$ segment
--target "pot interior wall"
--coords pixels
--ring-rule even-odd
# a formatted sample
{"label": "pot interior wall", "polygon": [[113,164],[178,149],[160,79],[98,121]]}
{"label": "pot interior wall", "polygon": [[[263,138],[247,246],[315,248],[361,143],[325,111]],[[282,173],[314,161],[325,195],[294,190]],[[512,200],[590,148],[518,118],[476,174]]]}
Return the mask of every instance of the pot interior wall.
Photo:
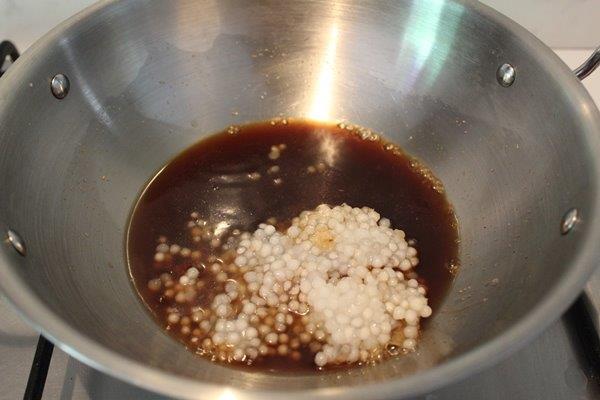
{"label": "pot interior wall", "polygon": [[[560,218],[570,207],[578,207],[582,216],[592,217],[598,189],[589,119],[595,117],[579,107],[571,89],[565,90],[539,59],[555,65],[555,59],[537,54],[508,31],[491,23],[485,16],[453,2],[380,3],[348,5],[343,2],[286,3],[285,8],[269,1],[251,5],[241,2],[147,2],[128,1],[101,8],[95,17],[54,34],[16,64],[1,88],[15,95],[0,99],[0,187],[4,188],[0,206],[0,227],[17,229],[27,243],[28,255],[23,258],[2,246],[0,260],[13,266],[28,288],[62,319],[91,339],[132,359],[183,376],[248,388],[348,386],[410,374],[467,352],[510,328],[554,289],[585,240],[586,224],[569,236],[560,236]],[[309,376],[271,376],[234,371],[196,357],[159,330],[132,290],[124,260],[124,234],[131,207],[144,184],[166,161],[204,136],[232,124],[267,119],[278,115],[350,121],[378,131],[427,163],[444,183],[460,223],[462,264],[453,288],[425,331],[419,353],[368,368]],[[59,71],[70,77],[71,91],[63,101],[51,97],[48,80]],[[496,81],[496,68],[506,61],[516,66],[517,78],[513,86],[504,89]]]}

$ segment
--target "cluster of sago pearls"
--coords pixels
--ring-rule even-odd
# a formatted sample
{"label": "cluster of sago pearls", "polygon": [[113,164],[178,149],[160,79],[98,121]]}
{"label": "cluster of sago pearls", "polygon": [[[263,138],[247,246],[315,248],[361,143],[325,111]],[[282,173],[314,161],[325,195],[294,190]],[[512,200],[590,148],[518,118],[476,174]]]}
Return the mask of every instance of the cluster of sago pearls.
{"label": "cluster of sago pearls", "polygon": [[[315,355],[315,363],[319,366],[338,363],[365,361],[388,344],[395,329],[402,329],[403,335],[402,347],[406,350],[415,349],[420,318],[426,318],[432,314],[423,287],[414,279],[405,279],[404,273],[418,265],[417,251],[406,242],[404,231],[391,228],[389,221],[370,208],[354,208],[344,204],[336,207],[321,205],[314,210],[302,212],[284,233],[277,231],[274,226],[262,223],[254,233],[243,233],[236,248],[235,265],[248,270],[243,276],[247,290],[240,311],[234,315],[232,303],[240,300],[234,284],[222,294],[216,296],[211,306],[218,318],[213,331],[212,342],[216,345],[225,345],[233,349],[234,359],[256,359],[266,345],[275,345],[293,321],[292,315],[300,315],[305,323],[301,338],[302,343],[316,341],[323,344]],[[271,308],[278,308],[272,326],[268,329],[251,324],[258,319],[253,315],[264,313]]]}

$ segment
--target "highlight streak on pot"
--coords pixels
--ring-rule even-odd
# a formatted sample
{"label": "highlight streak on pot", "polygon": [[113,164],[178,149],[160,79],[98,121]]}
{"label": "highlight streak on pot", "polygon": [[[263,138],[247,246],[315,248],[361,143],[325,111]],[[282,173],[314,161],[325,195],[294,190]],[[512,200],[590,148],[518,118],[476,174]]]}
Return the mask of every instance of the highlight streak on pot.
{"label": "highlight streak on pot", "polygon": [[314,93],[311,109],[309,113],[309,117],[316,120],[326,120],[330,119],[330,112],[332,99],[333,83],[333,74],[335,66],[337,48],[339,33],[338,24],[334,23],[331,29],[324,55],[323,63],[320,71],[318,83]]}

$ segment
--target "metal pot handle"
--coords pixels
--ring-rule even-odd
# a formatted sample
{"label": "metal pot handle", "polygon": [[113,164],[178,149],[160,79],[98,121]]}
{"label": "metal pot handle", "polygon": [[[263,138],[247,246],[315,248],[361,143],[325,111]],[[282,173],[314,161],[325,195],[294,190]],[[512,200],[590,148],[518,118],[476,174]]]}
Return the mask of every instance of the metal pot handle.
{"label": "metal pot handle", "polygon": [[600,46],[598,46],[591,55],[586,61],[573,71],[573,72],[579,80],[582,80],[591,74],[600,64]]}
{"label": "metal pot handle", "polygon": [[11,63],[15,61],[19,57],[19,53],[13,43],[9,41],[2,41],[0,44],[0,76],[2,76],[4,72],[3,65],[7,58],[10,58]]}

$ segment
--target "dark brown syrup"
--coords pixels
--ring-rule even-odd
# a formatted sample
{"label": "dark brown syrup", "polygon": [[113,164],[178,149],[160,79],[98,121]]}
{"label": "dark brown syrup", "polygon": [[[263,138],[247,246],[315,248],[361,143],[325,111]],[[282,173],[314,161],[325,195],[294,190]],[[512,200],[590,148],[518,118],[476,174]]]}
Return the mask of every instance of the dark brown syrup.
{"label": "dark brown syrup", "polygon": [[[218,251],[206,245],[207,241],[196,242],[191,239],[187,227],[192,211],[213,226],[220,223],[230,232],[235,229],[252,232],[262,222],[274,217],[281,228],[302,211],[314,209],[319,204],[339,205],[345,203],[355,207],[371,207],[390,220],[393,227],[404,230],[408,238],[414,238],[420,261],[416,271],[427,287],[429,302],[435,313],[453,278],[458,258],[458,232],[455,216],[440,183],[418,162],[366,130],[350,126],[300,121],[277,120],[230,128],[200,141],[176,157],[159,172],[144,190],[133,211],[127,236],[127,253],[131,275],[137,291],[159,323],[194,352],[198,346],[190,341],[190,337],[170,328],[165,313],[169,303],[148,288],[148,282],[166,271],[174,275],[181,275],[191,264],[206,263],[209,255],[218,256]],[[160,236],[193,250],[200,250],[201,258],[177,264],[155,264],[154,255]],[[276,371],[315,370],[314,355],[303,346],[300,359],[292,361],[287,357],[275,356],[259,359],[250,367]],[[219,286],[209,280],[196,299],[184,307],[206,306],[214,296],[210,289]],[[269,157],[272,146],[284,147],[276,160]]]}

